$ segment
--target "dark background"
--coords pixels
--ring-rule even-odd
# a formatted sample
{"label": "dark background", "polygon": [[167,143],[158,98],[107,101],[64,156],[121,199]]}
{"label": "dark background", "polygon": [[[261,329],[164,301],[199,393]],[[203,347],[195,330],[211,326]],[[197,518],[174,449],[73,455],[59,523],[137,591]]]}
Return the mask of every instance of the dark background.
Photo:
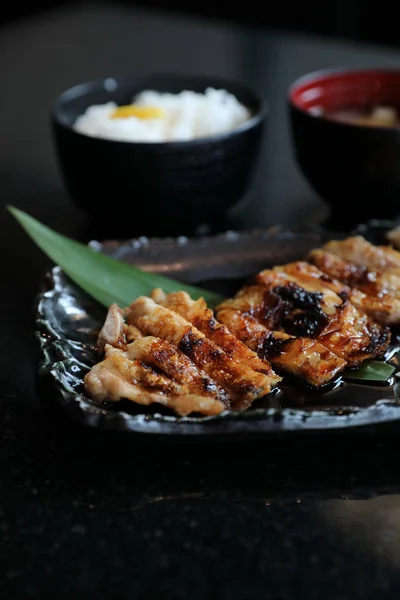
{"label": "dark background", "polygon": [[[264,2],[260,0],[249,0],[238,2],[221,2],[210,0],[125,0],[126,5],[160,8],[185,14],[195,14],[216,19],[222,19],[237,23],[260,27],[270,27],[308,33],[314,33],[327,36],[390,46],[400,46],[399,24],[396,18],[396,2],[391,0],[309,0],[305,3],[292,1]],[[41,0],[28,3],[28,8],[21,3],[4,3],[0,11],[0,24],[13,19],[45,9],[69,3],[61,0]]]}

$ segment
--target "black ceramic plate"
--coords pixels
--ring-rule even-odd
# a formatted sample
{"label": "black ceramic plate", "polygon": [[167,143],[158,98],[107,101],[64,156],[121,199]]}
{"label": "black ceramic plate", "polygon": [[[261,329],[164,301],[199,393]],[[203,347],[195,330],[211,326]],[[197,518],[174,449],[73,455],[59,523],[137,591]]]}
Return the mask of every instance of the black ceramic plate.
{"label": "black ceramic plate", "polygon": [[[36,335],[40,348],[39,391],[48,406],[61,410],[64,415],[78,422],[99,428],[123,430],[139,433],[180,436],[252,436],[277,432],[335,430],[388,423],[400,419],[400,392],[396,373],[388,384],[371,384],[363,385],[341,380],[322,392],[312,390],[300,382],[286,382],[280,391],[261,400],[245,413],[231,412],[214,417],[178,417],[157,405],[148,410],[127,401],[105,407],[96,405],[85,396],[83,388],[83,376],[97,360],[95,349],[96,337],[105,315],[105,310],[95,303],[69,280],[59,267],[55,267],[47,276],[36,307]],[[333,236],[324,231],[308,230],[293,232],[279,228],[261,232],[228,233],[212,237],[193,239],[152,239],[142,238],[125,242],[92,242],[93,247],[119,259],[134,263],[149,271],[159,272],[185,282],[197,283],[228,294],[234,292],[248,276],[264,268],[304,257],[308,250],[323,243]],[[370,231],[376,242],[384,229],[376,223]],[[369,229],[364,226],[362,233],[367,236]]]}

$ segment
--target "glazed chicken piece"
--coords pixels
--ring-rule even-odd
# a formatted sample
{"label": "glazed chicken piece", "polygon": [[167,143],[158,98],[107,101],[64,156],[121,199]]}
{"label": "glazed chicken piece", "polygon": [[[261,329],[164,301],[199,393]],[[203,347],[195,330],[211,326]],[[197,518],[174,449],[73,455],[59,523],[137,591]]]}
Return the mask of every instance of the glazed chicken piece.
{"label": "glazed chicken piece", "polygon": [[261,356],[270,360],[273,366],[304,378],[313,385],[320,386],[328,382],[345,366],[355,366],[365,359],[381,355],[386,349],[390,340],[390,330],[378,324],[357,308],[347,299],[351,289],[338,282],[325,281],[326,277],[321,271],[305,262],[297,262],[261,272],[253,278],[254,284],[244,288],[232,299],[224,302],[217,308],[217,319],[223,323],[242,341]]}
{"label": "glazed chicken piece", "polygon": [[380,323],[387,325],[400,324],[400,276],[390,270],[382,271],[374,271],[345,260],[334,254],[319,249],[309,252],[308,261],[329,277],[346,285],[350,288],[349,298],[356,307],[363,310],[374,319]]}
{"label": "glazed chicken piece", "polygon": [[217,385],[205,372],[195,366],[193,362],[184,354],[171,344],[159,338],[151,336],[145,336],[126,346],[126,354],[130,360],[137,360],[162,372],[176,382],[187,387],[191,393],[198,395],[213,395],[228,406],[229,402],[228,396],[221,386]]}
{"label": "glazed chicken piece", "polygon": [[126,311],[113,304],[109,309],[103,326],[98,336],[98,348],[100,352],[106,351],[104,360],[94,366],[85,378],[85,389],[96,402],[115,401],[125,398],[146,406],[155,402],[171,408],[181,415],[186,415],[194,412],[209,415],[217,414],[231,406],[227,393],[211,379],[205,372],[200,370],[182,353],[173,346],[160,339],[143,336],[138,328],[125,322]]}
{"label": "glazed chicken piece", "polygon": [[268,291],[259,285],[252,285],[241,289],[234,298],[223,302],[217,309],[217,319],[226,325],[232,332],[236,336],[260,356],[269,360],[273,366],[304,379],[314,386],[319,387],[328,383],[346,366],[346,362],[317,341],[307,336],[296,337],[284,332],[279,322],[281,317],[275,310],[265,311],[265,299],[269,297]]}
{"label": "glazed chicken piece", "polygon": [[390,329],[379,324],[357,308],[349,301],[350,289],[337,282],[327,281],[323,272],[306,262],[299,261],[259,273],[254,280],[269,292],[264,295],[263,318],[267,317],[271,311],[285,332],[295,335],[307,335],[315,338],[334,353],[345,360],[349,366],[354,367],[366,359],[382,355],[389,345],[390,339]]}
{"label": "glazed chicken piece", "polygon": [[155,289],[152,294],[152,298],[159,304],[179,314],[188,321],[214,343],[231,357],[248,366],[256,371],[263,373],[269,376],[273,385],[279,382],[281,378],[273,372],[271,365],[267,360],[260,359],[256,353],[251,350],[234,335],[230,332],[228,328],[217,321],[212,310],[208,308],[206,302],[201,298],[195,302],[186,292],[182,291],[166,295],[161,289]]}
{"label": "glazed chicken piece", "polygon": [[400,253],[389,246],[377,246],[372,244],[361,236],[354,236],[340,241],[332,240],[323,246],[323,250],[336,255],[347,261],[354,263],[359,266],[363,266],[370,270],[377,270],[382,271],[389,269],[400,275]]}
{"label": "glazed chicken piece", "polygon": [[217,319],[226,325],[234,335],[255,352],[263,359],[269,360],[273,366],[285,372],[303,379],[315,387],[320,387],[329,383],[345,368],[346,362],[331,352],[316,340],[304,337],[297,338],[280,331],[272,331],[260,323],[258,319],[252,313],[251,307],[247,311],[245,305],[247,301],[242,296],[246,294],[245,290],[240,298],[241,291],[234,299],[223,302],[217,309]]}
{"label": "glazed chicken piece", "polygon": [[150,298],[142,296],[131,305],[127,313],[127,323],[135,325],[143,334],[158,337],[168,342],[179,349],[199,368],[203,370],[219,385],[228,393],[233,402],[234,408],[237,404],[241,409],[270,392],[274,383],[274,378],[254,370],[247,365],[241,363],[230,356],[209,339],[189,322],[178,314],[157,304]]}
{"label": "glazed chicken piece", "polygon": [[194,413],[201,413],[207,415],[214,415],[219,414],[227,408],[227,403],[206,389],[203,393],[191,390],[189,385],[179,383],[156,371],[138,360],[132,360],[125,351],[106,344],[104,360],[94,365],[84,378],[84,383],[86,391],[93,400],[100,403],[106,401],[117,402],[124,398],[139,404],[147,406],[153,403],[157,403],[170,408],[182,416]]}
{"label": "glazed chicken piece", "polygon": [[[204,302],[195,303],[186,295],[182,297],[176,296],[174,301],[181,299],[181,307],[198,308],[191,316],[202,317],[203,322],[207,316],[208,327],[206,333],[215,333],[215,342],[224,342],[229,354],[178,314],[154,303],[149,297],[139,298],[130,308],[122,310],[115,304],[110,306],[103,326],[98,337],[98,347],[100,351],[106,350],[104,360],[92,368],[85,378],[85,386],[89,395],[98,402],[108,400],[115,401],[126,398],[142,404],[160,403],[173,409],[181,415],[195,412],[210,415],[232,407],[239,410],[246,409],[254,399],[268,394],[281,378],[274,373],[268,362],[261,360],[225,328],[217,323]],[[166,296],[158,289],[159,300],[166,300]],[[244,359],[244,364],[240,364],[239,359]],[[251,361],[258,370],[252,368]]]}

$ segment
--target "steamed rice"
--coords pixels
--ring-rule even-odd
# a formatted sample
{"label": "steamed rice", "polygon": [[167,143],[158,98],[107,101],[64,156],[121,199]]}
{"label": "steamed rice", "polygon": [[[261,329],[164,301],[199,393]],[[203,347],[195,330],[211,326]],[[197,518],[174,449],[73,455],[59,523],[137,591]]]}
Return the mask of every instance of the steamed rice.
{"label": "steamed rice", "polygon": [[151,90],[140,93],[133,100],[134,106],[156,107],[162,109],[163,117],[143,119],[133,116],[125,118],[110,118],[118,106],[114,102],[90,106],[76,121],[73,127],[77,131],[89,136],[124,141],[151,142],[181,141],[210,136],[217,134],[234,130],[250,118],[250,111],[237,100],[235,96],[224,90],[209,88],[203,94],[185,90],[178,94],[160,93]]}

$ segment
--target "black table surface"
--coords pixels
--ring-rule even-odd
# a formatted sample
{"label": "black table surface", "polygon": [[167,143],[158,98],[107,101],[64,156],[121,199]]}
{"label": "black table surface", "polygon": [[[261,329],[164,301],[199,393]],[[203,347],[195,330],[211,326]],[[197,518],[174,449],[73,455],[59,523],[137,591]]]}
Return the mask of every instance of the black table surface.
{"label": "black table surface", "polygon": [[[47,414],[35,392],[36,367],[32,334],[32,305],[44,272],[50,264],[5,210],[8,203],[25,210],[59,231],[83,241],[118,236],[118,232],[87,218],[72,205],[62,185],[53,150],[48,117],[51,104],[62,90],[78,82],[117,73],[194,72],[231,77],[253,85],[269,101],[270,113],[259,165],[248,201],[217,227],[244,229],[267,226],[320,224],[328,217],[328,209],[313,193],[297,169],[292,153],[286,103],[287,86],[297,77],[315,69],[338,66],[399,65],[400,52],[265,31],[256,31],[153,12],[147,13],[112,3],[77,3],[14,23],[0,29],[0,69],[2,80],[0,99],[1,280],[0,453],[0,598],[83,598],[141,599],[226,598],[339,599],[395,598],[400,588],[400,437],[395,430],[266,439],[256,443],[162,444],[154,438],[142,439],[74,427]],[[131,225],[130,235],[152,235],[157,223],[145,223]]]}

